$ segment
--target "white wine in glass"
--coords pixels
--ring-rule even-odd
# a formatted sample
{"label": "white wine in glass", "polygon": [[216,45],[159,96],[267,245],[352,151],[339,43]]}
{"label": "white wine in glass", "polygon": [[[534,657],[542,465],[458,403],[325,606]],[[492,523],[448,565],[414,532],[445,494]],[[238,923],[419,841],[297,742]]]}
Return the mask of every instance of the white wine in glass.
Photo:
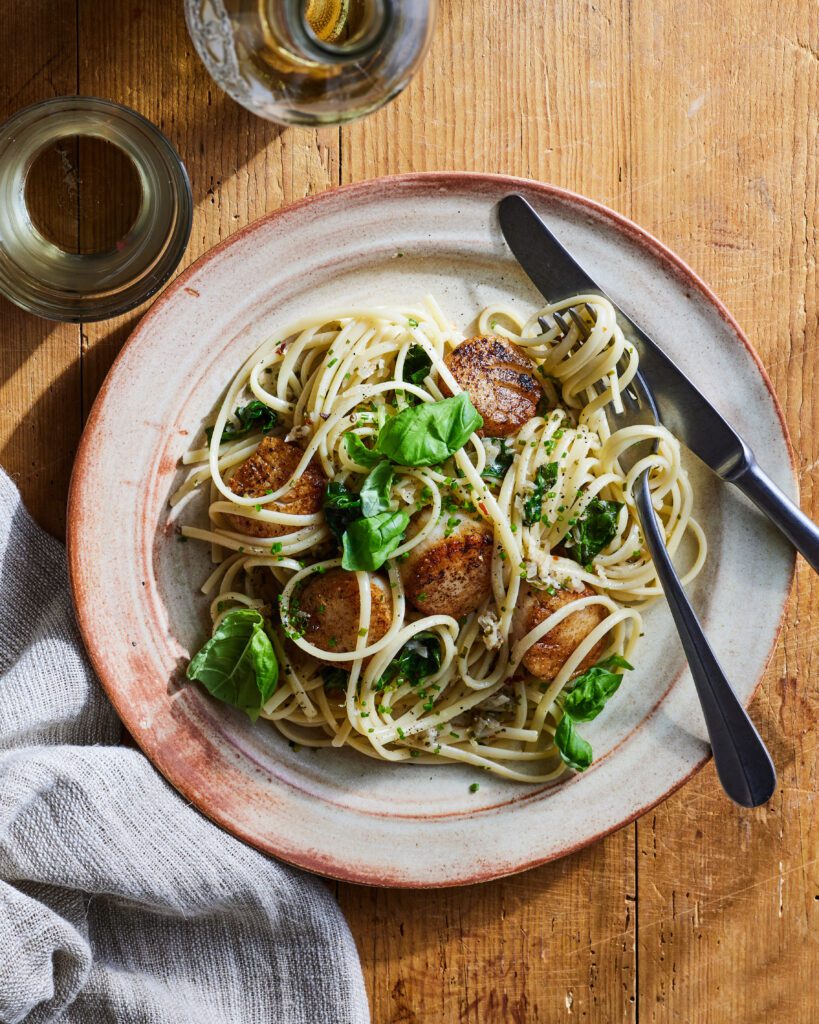
{"label": "white wine in glass", "polygon": [[282,123],[312,125],[342,123],[366,115],[388,102],[404,88],[424,58],[432,32],[436,0],[186,0],[186,14],[189,30],[199,54],[216,83],[234,99],[259,116]]}

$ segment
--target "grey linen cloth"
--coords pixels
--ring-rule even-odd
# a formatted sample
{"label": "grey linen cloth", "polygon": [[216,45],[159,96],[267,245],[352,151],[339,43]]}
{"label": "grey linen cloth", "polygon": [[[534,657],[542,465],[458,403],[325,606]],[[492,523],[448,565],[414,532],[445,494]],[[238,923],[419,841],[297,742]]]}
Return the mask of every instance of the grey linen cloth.
{"label": "grey linen cloth", "polygon": [[118,745],[122,728],[87,662],[72,613],[63,547],[32,523],[11,480],[0,470],[0,979],[0,1022],[32,1022],[184,1024],[279,1022],[286,1024],[361,1024],[370,1020],[360,966],[351,934],[333,898],[322,882],[263,856],[218,829],[187,804],[158,775],[141,753]]}

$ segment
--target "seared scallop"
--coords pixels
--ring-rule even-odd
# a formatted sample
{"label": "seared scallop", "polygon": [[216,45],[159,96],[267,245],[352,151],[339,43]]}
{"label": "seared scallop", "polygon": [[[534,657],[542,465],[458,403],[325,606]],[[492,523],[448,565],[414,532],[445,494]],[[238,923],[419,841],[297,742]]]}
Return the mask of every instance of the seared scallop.
{"label": "seared scallop", "polygon": [[411,550],[407,559],[398,565],[408,599],[416,609],[427,614],[447,614],[457,619],[473,611],[481,605],[491,592],[491,575],[493,532],[483,521],[476,521],[460,513],[445,514],[427,539]]}
{"label": "seared scallop", "polygon": [[519,347],[499,336],[485,335],[465,340],[445,358],[445,362],[457,382],[468,393],[472,403],[485,422],[478,434],[488,437],[506,437],[518,432],[525,423],[535,415],[544,393],[535,376],[537,366]]}
{"label": "seared scallop", "polygon": [[[323,574],[313,574],[301,589],[295,601],[306,641],[326,651],[337,653],[355,650],[360,624],[360,592],[356,574],[339,568]],[[369,576],[371,606],[369,632],[366,638],[366,645],[371,645],[383,637],[392,623],[392,607],[389,584],[380,576],[372,574]]]}
{"label": "seared scallop", "polygon": [[[239,496],[260,498],[282,487],[292,475],[303,455],[303,451],[296,445],[275,437],[265,437],[251,456],[240,465],[228,482],[229,488]],[[279,499],[261,506],[265,510],[299,515],[314,514],[321,511],[326,478],[320,466],[313,460],[308,465],[293,487]],[[254,537],[279,537],[295,531],[298,527],[265,522],[230,513],[226,517],[233,530]]]}
{"label": "seared scallop", "polygon": [[[554,679],[566,661],[593,629],[605,619],[608,613],[601,605],[589,605],[566,617],[529,649],[522,659],[526,669],[539,679],[549,681]],[[553,595],[526,585],[521,592],[521,596],[514,616],[511,639],[515,643],[559,609],[579,599],[595,596],[594,590],[587,588],[580,592],[557,590]],[[595,645],[576,670],[576,674],[582,673],[599,659],[604,647],[605,639]]]}

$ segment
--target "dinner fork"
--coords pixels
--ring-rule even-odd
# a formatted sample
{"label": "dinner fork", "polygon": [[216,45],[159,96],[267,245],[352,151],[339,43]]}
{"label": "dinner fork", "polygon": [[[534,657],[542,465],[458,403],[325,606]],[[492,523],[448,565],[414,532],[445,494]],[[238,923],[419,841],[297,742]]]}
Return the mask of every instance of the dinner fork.
{"label": "dinner fork", "polygon": [[[645,469],[635,481],[633,491],[636,508],[646,543],[681,641],[701,704],[718,776],[725,792],[735,802],[746,807],[760,806],[770,798],[776,788],[776,773],[770,754],[742,704],[736,695],[706,637],[699,620],[686,594],[670,555],[653,507],[649,485],[649,470]],[[635,425],[660,425],[660,418],[652,391],[639,371],[622,393],[623,412],[618,412],[611,403],[605,411],[613,431]],[[591,327],[578,309],[570,306],[564,317],[559,311],[551,315],[564,340],[574,324],[582,342],[591,334]],[[650,442],[646,441],[628,447],[618,459],[626,473],[643,457]],[[592,304],[585,304],[585,312],[593,324],[596,320],[596,312]],[[542,316],[538,321],[544,334],[555,328]]]}

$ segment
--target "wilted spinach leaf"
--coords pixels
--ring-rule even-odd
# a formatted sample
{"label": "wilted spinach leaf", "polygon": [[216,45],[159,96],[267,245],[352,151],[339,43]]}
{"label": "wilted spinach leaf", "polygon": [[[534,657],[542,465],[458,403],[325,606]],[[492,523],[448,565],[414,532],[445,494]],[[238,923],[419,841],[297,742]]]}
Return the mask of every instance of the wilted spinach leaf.
{"label": "wilted spinach leaf", "polygon": [[375,689],[380,689],[392,682],[409,682],[412,686],[439,671],[442,659],[440,640],[437,634],[431,631],[421,631],[413,636],[400,650],[388,665],[377,684]]}
{"label": "wilted spinach leaf", "polygon": [[616,537],[618,517],[623,504],[595,497],[589,502],[576,525],[565,538],[564,543],[567,554],[581,565],[586,565]]}
{"label": "wilted spinach leaf", "polygon": [[405,358],[402,379],[420,386],[431,371],[432,361],[423,346],[417,344],[410,347]]}
{"label": "wilted spinach leaf", "polygon": [[[278,421],[277,413],[259,400],[253,400],[246,405],[236,409],[234,414],[239,423],[235,424],[230,422],[226,423],[221,438],[222,443],[242,438],[247,435],[253,430],[259,430],[266,435],[275,427]],[[213,433],[213,427],[207,427],[206,432],[209,443]]]}
{"label": "wilted spinach leaf", "polygon": [[341,544],[344,533],[350,523],[361,515],[361,500],[360,496],[349,490],[343,483],[332,481],[326,485],[323,501],[323,507],[327,523],[336,540]]}
{"label": "wilted spinach leaf", "polygon": [[321,673],[325,689],[329,691],[334,690],[342,690],[346,692],[349,679],[349,674],[343,670],[337,667],[325,667]]}
{"label": "wilted spinach leaf", "polygon": [[507,472],[514,460],[515,454],[514,450],[509,448],[506,438],[492,439],[500,443],[498,452],[491,463],[487,464],[484,469],[482,475],[483,479],[492,479],[503,480]]}

